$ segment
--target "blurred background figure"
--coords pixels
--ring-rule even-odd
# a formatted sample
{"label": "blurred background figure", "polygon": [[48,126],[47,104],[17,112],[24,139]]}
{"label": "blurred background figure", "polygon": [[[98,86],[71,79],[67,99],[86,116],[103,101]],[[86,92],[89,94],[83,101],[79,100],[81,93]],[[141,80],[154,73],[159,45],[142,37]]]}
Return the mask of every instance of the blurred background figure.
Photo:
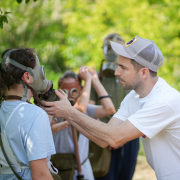
{"label": "blurred background figure", "polygon": [[[100,82],[97,74],[95,68],[91,70],[87,67],[80,67],[78,75],[72,71],[66,71],[64,75],[59,79],[58,83],[58,87],[64,91],[68,95],[68,99],[72,106],[81,112],[86,114],[91,117],[98,118],[104,117],[115,113],[115,108],[111,100],[106,91]],[[71,180],[84,179],[90,180],[94,180],[92,169],[89,160],[89,144],[88,133],[86,134],[87,138],[83,135],[76,131],[76,127],[78,130],[78,125],[74,127],[71,125],[69,125],[68,128],[61,131],[56,132],[54,135],[54,139],[56,151],[56,154],[51,157],[52,164],[58,169],[60,177],[64,180]],[[90,97],[91,83],[93,84],[94,88],[98,95],[101,99],[101,105],[93,105],[89,104]],[[63,121],[64,120],[59,118],[57,122]],[[84,80],[84,85],[82,88],[82,80]],[[76,163],[74,165],[74,156]]]}
{"label": "blurred background figure", "polygon": [[[94,143],[90,141],[90,152],[95,155],[90,159],[94,174],[96,180],[131,180],[133,176],[135,169],[137,158],[139,147],[139,138],[126,143],[125,145],[120,148],[116,149],[109,148],[111,151],[111,159],[106,161],[103,160],[107,157],[98,157],[98,161],[103,161],[103,165],[103,167],[105,162],[109,168],[109,172],[98,172],[97,163],[102,164],[101,162],[97,162],[97,154],[103,156],[105,150],[100,147]],[[122,44],[126,43],[119,34],[114,33],[106,36],[103,42],[103,54],[104,58],[101,63],[99,75],[99,78],[102,84],[109,94],[112,95],[112,100],[115,106],[116,110],[118,109],[120,104],[129,91],[126,91],[123,89],[118,77],[114,75],[117,65],[116,66],[118,55],[111,49],[110,40]],[[98,105],[100,103],[99,98],[93,86],[91,90],[90,103]],[[111,115],[101,119],[102,122],[108,123],[112,116]]]}

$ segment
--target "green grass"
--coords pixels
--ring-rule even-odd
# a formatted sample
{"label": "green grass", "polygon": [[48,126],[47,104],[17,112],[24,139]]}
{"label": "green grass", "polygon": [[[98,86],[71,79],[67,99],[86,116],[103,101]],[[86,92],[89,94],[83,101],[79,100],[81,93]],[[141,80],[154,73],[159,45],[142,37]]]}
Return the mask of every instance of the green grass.
{"label": "green grass", "polygon": [[144,148],[141,140],[139,138],[139,143],[140,147],[139,145],[139,150],[138,155],[145,156]]}

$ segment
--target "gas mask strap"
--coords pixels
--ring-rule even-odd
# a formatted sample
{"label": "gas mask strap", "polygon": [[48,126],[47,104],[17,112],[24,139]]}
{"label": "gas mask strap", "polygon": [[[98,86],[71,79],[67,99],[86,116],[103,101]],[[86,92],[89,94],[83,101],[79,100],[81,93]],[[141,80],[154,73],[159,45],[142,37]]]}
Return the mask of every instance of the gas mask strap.
{"label": "gas mask strap", "polygon": [[5,64],[6,66],[6,60],[8,56],[9,58],[10,53],[16,49],[12,49],[8,51],[4,54],[4,55],[1,61],[2,66],[6,73],[7,73],[6,68]]}
{"label": "gas mask strap", "polygon": [[9,63],[21,69],[27,71],[34,79],[34,75],[30,67],[27,67],[11,59],[10,58],[9,56],[12,51],[16,50],[17,49],[12,49],[8,51],[7,51],[3,57],[1,63],[3,68],[7,73],[6,68],[6,66],[4,66],[8,63]]}
{"label": "gas mask strap", "polygon": [[38,102],[40,106],[44,106],[41,102],[37,94],[33,88],[26,84],[26,85],[31,91],[35,100],[37,101],[37,104]]}
{"label": "gas mask strap", "polygon": [[34,79],[34,75],[30,67],[27,67],[9,58],[9,56],[8,56],[5,61],[5,64],[9,63],[25,71],[27,71]]}
{"label": "gas mask strap", "polygon": [[27,101],[27,93],[28,89],[26,85],[25,84],[24,82],[23,84],[25,88],[23,96],[21,100],[23,101]]}

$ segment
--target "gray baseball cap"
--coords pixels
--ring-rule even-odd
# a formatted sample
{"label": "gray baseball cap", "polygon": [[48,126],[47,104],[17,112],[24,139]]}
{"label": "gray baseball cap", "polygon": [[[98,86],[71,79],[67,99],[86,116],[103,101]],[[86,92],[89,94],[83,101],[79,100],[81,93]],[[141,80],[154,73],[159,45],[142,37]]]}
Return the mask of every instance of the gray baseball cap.
{"label": "gray baseball cap", "polygon": [[124,45],[123,45],[110,41],[112,49],[119,55],[121,56],[135,60],[136,62],[152,71],[157,72],[158,68],[162,65],[163,65],[163,57],[162,53],[158,47],[153,41],[139,37],[140,36],[135,36],[135,37]]}

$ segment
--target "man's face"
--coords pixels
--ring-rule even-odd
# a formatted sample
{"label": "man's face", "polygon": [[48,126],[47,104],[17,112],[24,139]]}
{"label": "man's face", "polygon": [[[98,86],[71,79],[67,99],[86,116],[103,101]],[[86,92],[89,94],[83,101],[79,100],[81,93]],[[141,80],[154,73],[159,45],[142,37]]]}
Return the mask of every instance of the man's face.
{"label": "man's face", "polygon": [[141,81],[139,72],[137,72],[134,68],[133,64],[131,64],[131,60],[128,58],[122,56],[118,56],[117,67],[115,73],[116,76],[118,76],[123,87],[123,89],[128,90],[135,90],[140,87],[141,87],[142,81]]}
{"label": "man's face", "polygon": [[68,99],[70,102],[72,106],[76,103],[77,100],[80,95],[81,91],[81,84],[80,86],[79,81],[73,78],[66,78],[64,79],[63,79],[61,83],[60,88],[65,91],[68,95]]}

